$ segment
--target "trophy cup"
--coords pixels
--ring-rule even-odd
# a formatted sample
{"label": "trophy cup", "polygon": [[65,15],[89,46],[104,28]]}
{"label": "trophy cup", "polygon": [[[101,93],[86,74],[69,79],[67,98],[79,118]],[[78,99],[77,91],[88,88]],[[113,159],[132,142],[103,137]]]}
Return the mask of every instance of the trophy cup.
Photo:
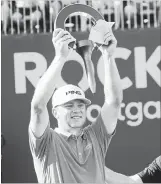
{"label": "trophy cup", "polygon": [[98,48],[99,46],[104,45],[103,34],[102,32],[107,28],[105,27],[109,27],[111,28],[114,23],[115,22],[106,22],[103,17],[98,11],[91,7],[87,5],[79,4],[73,4],[68,6],[67,6],[60,11],[55,20],[54,27],[55,28],[60,28],[64,29],[64,25],[65,21],[68,16],[69,15],[76,12],[83,12],[88,14],[92,16],[95,22],[98,26],[96,26],[102,28],[100,29],[95,29],[95,26],[92,27],[90,32],[88,40],[81,40],[75,39],[77,40],[76,43],[74,42],[69,43],[69,47],[73,48],[78,52],[76,53],[80,54],[84,62],[85,67],[88,81],[89,86],[92,93],[95,93],[96,91],[95,72],[92,62],[91,57],[93,51],[96,45]]}

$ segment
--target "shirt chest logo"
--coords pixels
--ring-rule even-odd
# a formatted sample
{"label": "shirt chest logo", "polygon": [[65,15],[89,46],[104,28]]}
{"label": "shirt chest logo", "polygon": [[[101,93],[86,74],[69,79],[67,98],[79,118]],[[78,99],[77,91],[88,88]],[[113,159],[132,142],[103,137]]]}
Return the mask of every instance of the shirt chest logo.
{"label": "shirt chest logo", "polygon": [[92,144],[88,143],[90,144],[86,144],[88,145],[85,147],[85,150],[89,150],[92,149]]}

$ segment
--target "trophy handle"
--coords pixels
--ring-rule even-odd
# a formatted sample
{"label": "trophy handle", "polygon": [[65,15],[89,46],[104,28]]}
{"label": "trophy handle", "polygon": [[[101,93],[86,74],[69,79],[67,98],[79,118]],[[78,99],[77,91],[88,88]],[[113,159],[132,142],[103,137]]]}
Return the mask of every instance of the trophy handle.
{"label": "trophy handle", "polygon": [[92,62],[91,57],[94,46],[93,42],[89,40],[81,40],[77,42],[76,50],[82,57],[84,61],[87,77],[89,86],[93,94],[94,93],[96,92],[95,72],[94,67]]}

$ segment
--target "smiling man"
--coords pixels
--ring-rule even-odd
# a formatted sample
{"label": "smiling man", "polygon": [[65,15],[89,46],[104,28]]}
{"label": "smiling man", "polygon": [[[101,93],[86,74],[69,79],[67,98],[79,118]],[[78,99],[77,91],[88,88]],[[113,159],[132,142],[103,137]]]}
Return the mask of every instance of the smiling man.
{"label": "smiling man", "polygon": [[[111,30],[107,30],[104,36],[105,43],[109,42],[108,46],[101,46],[100,49],[102,53],[104,61],[105,69],[104,91],[105,97],[104,105],[102,107],[99,115],[95,122],[88,126],[85,126],[86,120],[86,106],[92,102],[86,98],[84,92],[79,87],[69,84],[56,89],[56,87],[58,76],[68,57],[74,51],[68,47],[69,43],[76,40],[70,35],[70,33],[61,29],[55,29],[53,36],[53,44],[55,48],[56,55],[53,61],[38,83],[31,103],[31,117],[29,127],[29,141],[36,174],[39,183],[98,183],[100,184],[105,183],[105,158],[108,147],[112,137],[114,134],[117,122],[122,96],[121,81],[113,56],[114,50],[115,52],[117,42]],[[47,108],[47,104],[52,96],[52,103],[53,107],[52,112],[58,123],[58,127],[53,130],[50,127],[49,117]]]}
{"label": "smiling man", "polygon": [[86,105],[88,105],[92,102],[90,100],[86,99],[84,93],[79,87],[70,84],[65,86],[64,86],[57,89],[52,98],[53,114],[54,116],[57,120],[58,124],[58,128],[54,129],[59,133],[60,132],[72,134],[77,136],[81,134],[82,128],[85,123],[86,119]]}

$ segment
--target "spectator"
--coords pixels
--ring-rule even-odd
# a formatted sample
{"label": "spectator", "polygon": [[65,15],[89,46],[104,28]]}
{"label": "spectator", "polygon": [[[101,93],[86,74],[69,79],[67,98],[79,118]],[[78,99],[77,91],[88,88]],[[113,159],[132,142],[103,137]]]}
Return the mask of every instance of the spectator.
{"label": "spectator", "polygon": [[9,8],[7,0],[2,0],[1,3],[1,24],[2,28],[1,26],[2,30],[2,33],[7,34],[7,32],[9,21],[9,14],[10,8]]}
{"label": "spectator", "polygon": [[39,27],[39,22],[41,18],[41,11],[37,3],[37,1],[31,0],[18,0],[13,4],[12,5],[12,16],[11,18],[13,22],[15,31],[17,32],[21,31],[19,32],[25,31],[29,32],[34,29],[34,31],[37,31],[35,26],[38,25]]}
{"label": "spectator", "polygon": [[[82,0],[62,0],[63,4],[66,6],[72,4],[78,3],[78,2],[81,3],[81,1]],[[80,1],[80,2],[79,2],[79,1]]]}
{"label": "spectator", "polygon": [[161,25],[161,2],[159,6],[158,4],[158,24]]}
{"label": "spectator", "polygon": [[114,4],[113,0],[112,0],[105,2],[104,6],[105,4],[104,11],[104,16],[105,20],[111,22],[111,21],[114,22],[115,21],[114,16]]}
{"label": "spectator", "polygon": [[[1,28],[2,34],[13,33],[20,33],[47,32],[51,32],[54,28],[54,22],[56,17],[59,12],[64,6],[72,4],[77,3],[85,4],[91,6],[101,13],[104,17],[106,21],[110,21],[115,22],[115,29],[121,28],[133,28],[135,23],[137,27],[142,27],[142,28],[147,26],[152,27],[157,27],[161,22],[161,10],[160,0],[124,0],[62,0],[5,0],[1,0],[1,17],[2,15],[1,24]],[[74,14],[70,18],[66,20],[67,26],[72,27],[72,31],[88,31],[88,29],[91,29],[92,23],[85,14],[78,15]]]}
{"label": "spectator", "polygon": [[40,21],[40,25],[42,29],[47,31],[48,32],[49,32],[55,28],[53,27],[55,19],[60,10],[62,9],[64,5],[61,0],[59,0],[53,1],[55,0],[45,1],[45,2],[41,0],[40,2],[39,0],[39,6],[41,10],[42,14],[42,17]]}
{"label": "spectator", "polygon": [[134,17],[137,12],[136,5],[135,7],[134,2],[131,1],[127,3],[127,2],[124,1],[123,6],[124,4],[124,15],[125,27],[129,27],[127,26],[132,27],[134,27]]}

